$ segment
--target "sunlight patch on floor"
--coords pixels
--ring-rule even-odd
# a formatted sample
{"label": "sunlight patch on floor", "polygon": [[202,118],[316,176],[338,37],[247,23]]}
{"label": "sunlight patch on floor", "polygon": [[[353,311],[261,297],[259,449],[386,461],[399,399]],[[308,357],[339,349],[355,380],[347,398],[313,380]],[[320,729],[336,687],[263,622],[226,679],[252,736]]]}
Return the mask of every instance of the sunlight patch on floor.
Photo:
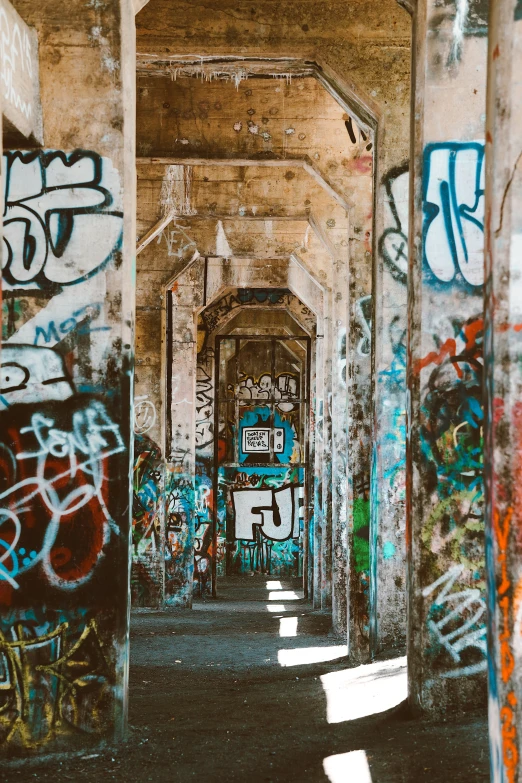
{"label": "sunlight patch on floor", "polygon": [[327,700],[327,720],[330,724],[353,720],[383,712],[396,706],[407,698],[407,680],[406,657],[395,659],[324,674],[320,678]]}
{"label": "sunlight patch on floor", "polygon": [[325,662],[330,661],[347,656],[348,652],[347,645],[337,645],[333,646],[314,647],[278,650],[278,661],[281,666],[285,667]]}
{"label": "sunlight patch on floor", "polygon": [[302,600],[303,596],[292,590],[277,590],[279,591],[270,592],[268,598],[269,601],[275,601]]}
{"label": "sunlight patch on floor", "polygon": [[280,620],[279,637],[293,637],[297,636],[298,617],[281,617]]}
{"label": "sunlight patch on floor", "polygon": [[282,589],[282,585],[280,581],[267,581],[266,586],[268,590],[278,590]]}
{"label": "sunlight patch on floor", "polygon": [[323,769],[330,783],[372,783],[372,778],[366,754],[364,750],[358,750],[340,754],[338,754],[327,757],[323,760]]}
{"label": "sunlight patch on floor", "polygon": [[285,612],[286,610],[285,606],[282,604],[268,604],[267,607],[268,612],[274,613],[279,612]]}

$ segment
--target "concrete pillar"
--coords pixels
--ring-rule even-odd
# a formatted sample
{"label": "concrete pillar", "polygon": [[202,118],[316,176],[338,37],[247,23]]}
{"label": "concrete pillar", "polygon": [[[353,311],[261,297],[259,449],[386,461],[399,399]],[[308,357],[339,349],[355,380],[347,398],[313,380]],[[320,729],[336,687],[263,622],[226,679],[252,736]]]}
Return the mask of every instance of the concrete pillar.
{"label": "concrete pillar", "polygon": [[385,227],[379,238],[375,280],[375,325],[374,364],[372,470],[371,478],[370,593],[370,642],[372,654],[382,651],[399,652],[403,650],[406,639],[406,543],[405,539],[406,517],[405,507],[406,485],[406,378],[408,229],[408,161],[388,170],[379,184],[379,195],[387,206]]}
{"label": "concrete pillar", "polygon": [[522,643],[521,634],[522,540],[520,534],[522,519],[521,474],[522,354],[522,87],[520,76],[522,61],[522,9],[516,0],[498,0],[491,5],[486,145],[486,292],[484,357],[486,377],[485,466],[489,630],[489,715],[492,781],[496,783],[514,783],[522,779],[522,759],[520,743],[522,693],[520,675],[522,664]]}
{"label": "concrete pillar", "polygon": [[482,387],[484,155],[484,131],[487,43],[487,2],[451,2],[442,7],[434,0],[420,0],[414,18],[414,67],[412,109],[412,204],[409,283],[409,311],[407,487],[408,588],[409,596],[408,663],[410,700],[414,709],[435,712],[466,708],[485,702],[486,626],[482,454]]}
{"label": "concrete pillar", "polygon": [[165,494],[166,549],[165,556],[165,605],[191,607],[193,594],[194,549],[195,525],[195,484],[196,416],[194,403],[196,392],[197,326],[195,314],[202,305],[205,273],[205,259],[199,258],[174,282],[169,293],[170,302],[166,305],[170,310],[171,327],[167,326],[167,371],[170,381],[167,390],[166,406],[170,414],[167,424],[167,436]]}
{"label": "concrete pillar", "polygon": [[[348,289],[348,308],[346,350],[346,364],[348,439],[349,448],[346,470],[348,488],[346,508],[347,512],[346,547],[348,551],[346,589],[348,648],[353,661],[367,660],[369,653],[370,546],[369,542],[370,520],[371,431],[372,389],[371,369],[373,304],[372,212],[370,206],[373,191],[369,178],[361,184],[360,200],[350,214]],[[374,137],[372,133],[361,151],[360,165],[369,173],[373,171],[373,156]]]}
{"label": "concrete pillar", "polygon": [[135,214],[134,89],[135,77],[134,15],[130,0],[109,0],[99,3],[16,0],[15,8],[38,35],[44,150],[5,151],[3,169],[7,178],[3,293],[11,314],[3,334],[0,415],[0,660],[3,706],[0,717],[0,752],[15,754],[81,749],[123,736],[127,706],[131,424],[132,407]]}

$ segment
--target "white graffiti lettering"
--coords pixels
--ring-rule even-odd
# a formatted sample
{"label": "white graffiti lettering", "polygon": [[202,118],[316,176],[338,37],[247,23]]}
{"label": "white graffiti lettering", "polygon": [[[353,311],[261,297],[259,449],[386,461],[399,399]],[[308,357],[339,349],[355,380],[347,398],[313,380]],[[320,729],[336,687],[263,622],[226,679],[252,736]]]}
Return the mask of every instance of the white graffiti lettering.
{"label": "white graffiti lettering", "polygon": [[486,605],[478,588],[469,588],[451,593],[453,586],[464,570],[463,565],[455,565],[446,573],[422,591],[423,597],[428,597],[439,588],[434,602],[437,607],[450,605],[447,613],[438,621],[428,620],[428,626],[438,642],[446,649],[456,664],[460,664],[462,651],[472,648],[478,650],[482,659],[474,664],[453,669],[442,673],[441,677],[452,678],[474,674],[485,670],[487,666],[487,653],[486,628],[484,622],[479,622],[486,612]]}
{"label": "white graffiti lettering", "polygon": [[303,486],[294,484],[290,484],[277,488],[252,488],[236,490],[232,490],[232,494],[235,520],[235,539],[255,541],[255,526],[260,527],[263,534],[266,538],[277,541],[282,541],[292,538],[299,538],[300,530],[300,521],[302,517]]}
{"label": "white graffiti lettering", "polygon": [[6,180],[6,215],[4,222],[3,276],[8,289],[37,288],[59,290],[63,286],[79,283],[97,272],[110,260],[120,241],[122,232],[122,213],[112,207],[120,197],[118,176],[109,161],[92,152],[17,152],[6,152],[4,159],[4,168]]}

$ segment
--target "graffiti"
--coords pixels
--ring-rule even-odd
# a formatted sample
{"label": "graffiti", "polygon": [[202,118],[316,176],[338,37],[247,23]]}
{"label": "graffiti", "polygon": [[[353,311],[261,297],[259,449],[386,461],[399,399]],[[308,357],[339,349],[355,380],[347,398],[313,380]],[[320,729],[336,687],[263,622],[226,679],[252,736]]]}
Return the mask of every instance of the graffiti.
{"label": "graffiti", "polygon": [[[297,440],[296,424],[280,415],[276,409],[271,416],[270,408],[266,406],[247,410],[242,415],[239,424],[240,439],[239,444],[239,459],[240,463],[257,462],[268,462],[270,458],[270,441],[272,441],[274,455],[279,463],[287,463],[298,457],[299,447]],[[235,423],[231,420],[229,427],[231,432],[235,432]],[[270,423],[273,418],[273,426],[262,426]]]}
{"label": "graffiti", "polygon": [[122,233],[122,212],[111,209],[120,191],[117,173],[107,160],[92,152],[77,151],[69,154],[55,151],[21,152],[15,151],[4,154],[6,186],[3,248],[3,278],[7,288],[41,288],[57,293],[65,286],[76,284],[94,275],[108,263],[119,246]]}
{"label": "graffiti", "polygon": [[163,596],[163,567],[164,545],[163,506],[164,501],[163,488],[163,464],[159,447],[145,435],[135,435],[134,451],[132,525],[133,561],[132,565],[131,588],[133,606],[160,606]]}
{"label": "graffiti", "polygon": [[259,526],[264,536],[269,539],[276,541],[282,541],[292,538],[298,538],[300,533],[300,527],[302,487],[298,485],[284,485],[277,489],[250,489],[232,490],[233,505],[235,518],[235,538],[250,541],[255,540],[254,530],[255,526]]}
{"label": "graffiti", "polygon": [[112,420],[103,403],[87,395],[77,396],[61,358],[54,350],[39,347],[7,345],[2,350],[0,399],[4,409],[0,416],[0,587],[18,590],[25,575],[34,571],[51,587],[67,590],[74,589],[89,580],[112,535],[118,535],[118,529],[111,516],[108,506],[108,484],[111,472],[111,457],[126,450],[118,425]]}
{"label": "graffiti", "polygon": [[272,307],[279,307],[293,311],[298,308],[300,319],[306,323],[307,329],[310,333],[314,330],[316,321],[314,313],[304,305],[287,289],[263,289],[250,288],[246,289],[236,289],[222,297],[210,307],[201,313],[200,317],[203,327],[208,335],[212,334],[234,311],[242,307],[265,305]]}
{"label": "graffiti", "polygon": [[191,239],[186,230],[188,226],[179,224],[175,219],[169,225],[169,227],[163,230],[158,237],[157,244],[160,244],[164,239],[167,246],[167,253],[169,257],[175,257],[179,259],[184,259],[190,256],[190,250],[193,254],[197,250],[197,246],[195,241]]}
{"label": "graffiti", "polygon": [[346,389],[346,330],[344,327],[339,334],[338,362],[339,370],[339,383],[342,389]]}
{"label": "graffiti", "polygon": [[58,324],[54,320],[50,320],[45,326],[36,325],[35,330],[34,345],[44,344],[49,346],[54,345],[76,329],[78,335],[84,335],[99,331],[110,331],[110,327],[106,326],[91,326],[92,322],[97,320],[102,312],[103,302],[97,302],[78,309],[72,312],[70,316]]}
{"label": "graffiti", "polygon": [[370,559],[369,531],[370,515],[370,503],[369,499],[363,498],[354,498],[353,503],[353,526],[354,536],[353,540],[355,568],[358,573],[368,572]]}
{"label": "graffiti", "polygon": [[22,345],[8,344],[2,346],[0,370],[0,411],[17,403],[27,403],[46,402],[56,400],[64,401],[74,395],[74,389],[69,379],[61,356],[52,349]]}
{"label": "graffiti", "polygon": [[362,335],[357,348],[358,354],[363,357],[370,357],[371,346],[372,312],[372,298],[370,294],[356,301],[355,310],[356,316]]}
{"label": "graffiti", "polygon": [[61,622],[54,627],[52,622],[34,618],[27,618],[0,632],[0,691],[2,695],[2,707],[0,711],[0,743],[14,743],[27,747],[45,746],[65,724],[74,730],[89,733],[99,733],[104,727],[103,714],[113,697],[113,687],[109,663],[106,657],[95,620],[89,620],[82,629],[69,621]]}
{"label": "graffiti", "polygon": [[497,548],[497,559],[500,566],[500,583],[497,588],[499,615],[498,628],[500,647],[500,672],[503,684],[508,692],[500,712],[500,717],[502,725],[502,741],[503,759],[508,782],[514,783],[517,774],[519,757],[515,711],[517,704],[514,681],[510,690],[510,685],[515,669],[515,659],[511,642],[512,634],[510,618],[512,614],[513,592],[512,585],[508,575],[508,554],[513,508],[508,506],[503,519],[496,508],[493,515],[493,527]]}
{"label": "graffiti", "polygon": [[423,589],[422,594],[424,598],[437,591],[428,619],[428,626],[437,642],[449,653],[453,661],[460,668],[452,669],[440,673],[440,677],[451,678],[471,675],[487,670],[487,630],[482,619],[486,611],[486,604],[478,588],[467,588],[451,592],[456,583],[464,574],[464,567],[456,564],[429,586]]}
{"label": "graffiti", "polygon": [[291,400],[298,399],[298,381],[295,375],[288,373],[282,373],[277,376],[273,385],[271,373],[263,373],[257,381],[251,376],[245,376],[240,379],[238,389],[238,395],[240,400],[246,400],[273,399],[278,401],[277,408],[284,412],[290,412],[296,407]]}
{"label": "graffiti", "polygon": [[[447,554],[475,571],[484,567],[483,549],[482,412],[482,318],[471,318],[466,323],[455,326],[456,335],[441,343],[438,351],[431,352],[414,366],[415,372],[434,364],[424,389],[423,406],[425,421],[421,428],[421,436],[426,463],[425,470],[430,486],[437,487],[438,498],[426,523],[423,538],[425,542],[434,541],[432,550],[441,554],[441,567]],[[442,530],[446,531],[441,539]]]}
{"label": "graffiti", "polygon": [[112,535],[118,535],[118,529],[109,512],[108,499],[109,462],[111,457],[126,450],[118,426],[112,421],[103,404],[97,400],[83,397],[70,399],[66,412],[53,403],[35,406],[24,405],[2,422],[2,439],[0,446],[0,579],[17,591],[20,586],[20,577],[36,569],[49,585],[64,590],[74,589],[89,580]]}
{"label": "graffiti", "polygon": [[395,225],[386,229],[381,236],[379,243],[379,250],[390,273],[399,283],[406,284],[408,268],[408,208],[409,164],[405,163],[401,166],[393,169],[387,174],[383,181],[387,197],[387,202],[393,218]]}
{"label": "graffiti", "polygon": [[473,287],[482,286],[484,279],[483,237],[484,220],[484,144],[477,142],[450,142],[427,145],[424,152],[424,192],[423,196],[424,212],[424,262],[436,281],[445,284],[455,281],[462,281]]}
{"label": "graffiti", "polygon": [[214,388],[212,378],[212,366],[214,354],[213,350],[208,349],[198,354],[196,386],[196,448],[203,449],[212,445],[213,441],[213,416],[214,408],[213,404],[214,392]]}
{"label": "graffiti", "polygon": [[133,473],[133,547],[136,555],[159,551],[161,544],[161,527],[160,514],[162,471],[161,451],[158,446],[149,439],[143,436],[136,436],[135,441],[135,455]]}
{"label": "graffiti", "polygon": [[147,395],[142,395],[135,398],[134,413],[134,430],[137,435],[143,435],[153,428],[156,422],[156,409],[154,403],[148,399]]}
{"label": "graffiti", "polygon": [[185,473],[182,466],[168,466],[165,482],[165,604],[170,605],[181,605],[189,603],[193,578],[194,560],[193,548],[194,544],[194,483],[193,478]]}

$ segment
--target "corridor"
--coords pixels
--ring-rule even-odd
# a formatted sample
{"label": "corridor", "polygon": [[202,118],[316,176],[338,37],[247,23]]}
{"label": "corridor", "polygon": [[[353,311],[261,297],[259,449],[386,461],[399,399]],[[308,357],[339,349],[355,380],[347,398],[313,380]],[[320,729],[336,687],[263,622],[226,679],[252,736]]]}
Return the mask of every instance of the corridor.
{"label": "corridor", "polygon": [[0,253],[0,781],[162,783],[251,783],[522,783],[522,79],[522,0],[116,0],[0,0],[0,112],[2,119]]}
{"label": "corridor", "polygon": [[186,781],[276,783],[440,783],[480,783],[488,780],[487,721],[482,711],[447,721],[413,721],[403,701],[406,697],[405,658],[377,662],[357,668],[347,668],[343,643],[329,632],[331,621],[326,613],[315,611],[302,597],[300,580],[252,576],[227,577],[221,581],[219,599],[195,602],[193,612],[134,612],[131,619],[130,734],[126,744],[109,750],[86,751],[72,761],[55,760],[45,765],[34,762],[30,769],[5,771],[4,783],[39,781],[119,781],[127,783],[182,783]]}

